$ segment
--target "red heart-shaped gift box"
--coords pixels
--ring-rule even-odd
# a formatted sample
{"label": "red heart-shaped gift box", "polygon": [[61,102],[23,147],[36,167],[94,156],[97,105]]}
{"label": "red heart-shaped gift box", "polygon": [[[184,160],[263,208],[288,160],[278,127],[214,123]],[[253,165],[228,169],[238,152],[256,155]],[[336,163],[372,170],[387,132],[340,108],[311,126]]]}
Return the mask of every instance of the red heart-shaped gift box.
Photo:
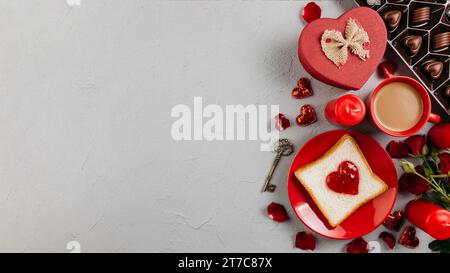
{"label": "red heart-shaped gift box", "polygon": [[[362,87],[376,69],[382,58],[385,52],[387,41],[387,32],[386,27],[380,15],[375,11],[366,7],[357,7],[346,12],[336,19],[323,18],[315,20],[307,25],[303,30],[299,38],[298,49],[299,59],[306,71],[310,73],[313,77],[325,83],[348,90],[357,90]],[[364,61],[354,54],[349,52],[347,62],[339,68],[330,60],[325,55],[321,47],[321,38],[323,33],[327,30],[339,30],[343,35],[348,18],[356,19],[368,34],[370,42],[369,48],[370,52],[370,57]]]}

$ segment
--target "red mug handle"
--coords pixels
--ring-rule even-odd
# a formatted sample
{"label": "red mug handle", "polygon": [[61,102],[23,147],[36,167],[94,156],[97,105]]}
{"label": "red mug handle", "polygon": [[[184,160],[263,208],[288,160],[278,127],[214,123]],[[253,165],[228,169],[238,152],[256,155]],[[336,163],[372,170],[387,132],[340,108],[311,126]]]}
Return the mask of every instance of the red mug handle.
{"label": "red mug handle", "polygon": [[430,113],[428,120],[428,122],[435,123],[439,123],[441,121],[441,117],[439,115],[432,113]]}

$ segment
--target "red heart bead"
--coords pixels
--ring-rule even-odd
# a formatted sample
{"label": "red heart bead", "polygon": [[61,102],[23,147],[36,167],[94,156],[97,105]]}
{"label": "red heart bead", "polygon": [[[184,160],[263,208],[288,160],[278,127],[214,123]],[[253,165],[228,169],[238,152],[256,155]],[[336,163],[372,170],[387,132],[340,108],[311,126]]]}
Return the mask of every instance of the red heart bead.
{"label": "red heart bead", "polygon": [[314,123],[317,121],[317,117],[316,113],[314,109],[311,105],[303,105],[300,110],[300,114],[297,118],[296,121],[298,125],[304,127]]}
{"label": "red heart bead", "polygon": [[391,213],[390,213],[384,222],[383,225],[387,228],[391,230],[399,231],[401,227],[404,223],[406,218],[405,215],[406,214],[402,211],[399,210]]}
{"label": "red heart bead", "polygon": [[283,205],[276,203],[272,202],[267,208],[267,212],[269,217],[274,221],[279,222],[284,222],[288,220],[290,218],[289,217]]}
{"label": "red heart bead", "polygon": [[303,9],[302,12],[302,16],[307,23],[311,22],[321,17],[321,9],[317,4],[313,2],[309,2]]}
{"label": "red heart bead", "polygon": [[414,227],[410,226],[409,226],[405,228],[405,229],[401,234],[400,236],[399,243],[404,246],[410,248],[416,248],[419,244],[419,239],[416,235],[416,231]]}
{"label": "red heart bead", "polygon": [[289,127],[290,127],[290,123],[289,119],[286,118],[285,115],[280,113],[274,118],[275,124],[275,128],[279,131],[283,131]]}
{"label": "red heart bead", "polygon": [[347,253],[368,253],[369,250],[367,241],[366,241],[362,238],[361,237],[354,239],[354,240],[347,244],[346,249]]}
{"label": "red heart bead", "polygon": [[353,162],[349,161],[344,161],[339,165],[338,170],[329,174],[326,179],[326,183],[329,188],[337,193],[341,193],[353,195],[357,195],[359,186],[359,172],[357,166]]}
{"label": "red heart bead", "polygon": [[313,95],[313,91],[312,89],[310,80],[307,78],[300,78],[297,83],[297,85],[292,91],[292,96],[296,98],[297,99],[301,99],[312,96]]}
{"label": "red heart bead", "polygon": [[391,233],[384,231],[386,232],[382,232],[379,236],[380,239],[384,241],[389,248],[389,249],[393,249],[395,246],[395,238]]}
{"label": "red heart bead", "polygon": [[307,232],[298,232],[296,236],[295,245],[298,248],[304,250],[315,250],[316,246],[316,240],[314,236],[311,233]]}

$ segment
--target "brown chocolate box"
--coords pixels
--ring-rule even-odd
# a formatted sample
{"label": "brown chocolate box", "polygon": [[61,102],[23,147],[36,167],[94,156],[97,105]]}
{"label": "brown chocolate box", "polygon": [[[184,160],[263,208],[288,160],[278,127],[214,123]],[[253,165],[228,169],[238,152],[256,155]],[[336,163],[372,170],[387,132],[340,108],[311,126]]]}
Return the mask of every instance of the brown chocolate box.
{"label": "brown chocolate box", "polygon": [[[442,34],[450,31],[450,4],[445,0],[430,0],[426,1],[404,0],[379,0],[377,4],[371,5],[367,4],[367,0],[354,0],[358,5],[369,7],[377,11],[385,21],[388,31],[388,42],[389,48],[395,52],[410,70],[412,75],[419,80],[446,111],[450,116],[450,92],[448,91],[450,87],[450,35]],[[433,73],[430,75],[430,66]],[[399,20],[396,25],[394,20]],[[421,41],[416,36],[422,37]],[[435,76],[440,73],[439,77]],[[397,17],[401,14],[400,18]]]}

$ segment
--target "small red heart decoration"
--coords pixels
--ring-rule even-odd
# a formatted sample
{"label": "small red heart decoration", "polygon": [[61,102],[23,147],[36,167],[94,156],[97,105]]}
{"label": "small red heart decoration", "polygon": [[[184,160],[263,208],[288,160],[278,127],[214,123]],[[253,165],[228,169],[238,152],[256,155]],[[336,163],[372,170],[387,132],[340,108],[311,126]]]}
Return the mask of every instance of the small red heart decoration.
{"label": "small red heart decoration", "polygon": [[344,161],[339,165],[338,170],[329,174],[326,179],[326,183],[329,188],[337,193],[341,193],[353,195],[357,195],[359,187],[359,172],[357,166],[353,162],[349,161]]}
{"label": "small red heart decoration", "polygon": [[406,217],[405,218],[405,213],[402,211],[398,210],[389,214],[385,221],[383,223],[385,227],[391,230],[399,231],[403,224],[404,224]]}
{"label": "small red heart decoration", "polygon": [[416,235],[416,230],[414,227],[410,226],[409,226],[405,228],[405,229],[401,234],[400,236],[399,243],[404,246],[410,248],[416,248],[419,244],[419,239]]}
{"label": "small red heart decoration", "polygon": [[[315,78],[325,83],[348,90],[357,90],[361,88],[376,69],[384,54],[387,42],[387,31],[384,23],[378,12],[366,7],[357,7],[346,12],[337,19],[324,18],[315,20],[305,26],[300,37],[298,47],[298,52],[300,61],[305,69]],[[344,33],[346,22],[350,18],[355,19],[362,26],[369,36],[370,42],[369,48],[370,52],[370,56],[365,62],[354,54],[349,52],[347,62],[339,68],[331,61],[326,57],[322,50],[321,43],[321,36],[327,30],[337,30]]]}
{"label": "small red heart decoration", "polygon": [[301,107],[300,111],[300,115],[297,116],[296,121],[298,125],[304,127],[314,123],[317,121],[317,116],[315,111],[312,105],[305,105]]}

